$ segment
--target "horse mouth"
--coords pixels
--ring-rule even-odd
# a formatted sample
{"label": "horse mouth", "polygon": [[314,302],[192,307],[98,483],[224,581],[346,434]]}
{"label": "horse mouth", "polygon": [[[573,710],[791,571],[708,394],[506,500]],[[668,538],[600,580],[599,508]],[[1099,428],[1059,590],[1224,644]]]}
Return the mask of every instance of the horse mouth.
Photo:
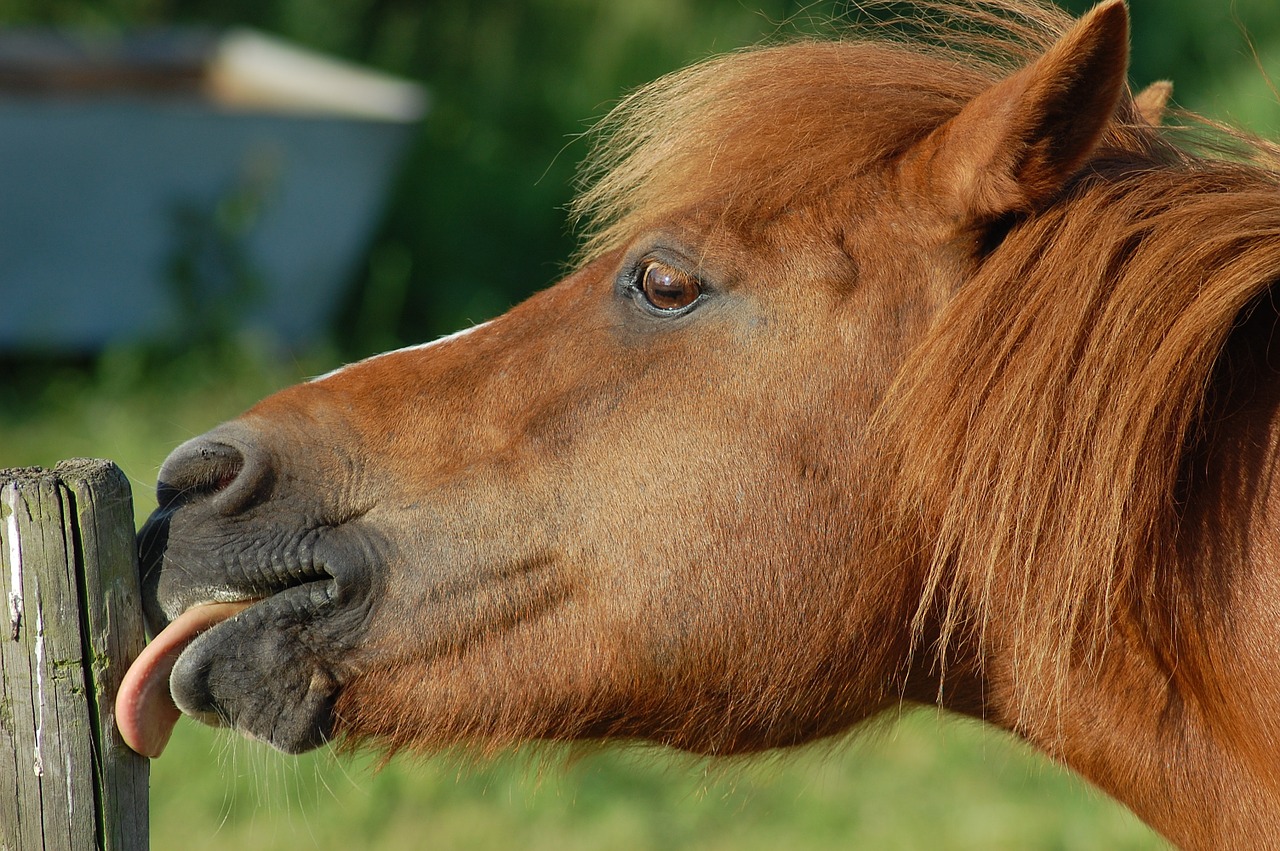
{"label": "horse mouth", "polygon": [[359,605],[337,606],[336,582],[328,579],[304,582],[263,596],[225,602],[202,602],[191,606],[165,625],[127,670],[115,700],[116,720],[123,741],[139,754],[155,758],[163,751],[179,718],[184,714],[210,726],[229,727],[288,753],[299,753],[326,744],[333,729],[332,707],[340,686],[341,657],[348,637],[365,614]]}
{"label": "horse mouth", "polygon": [[201,604],[190,608],[160,631],[131,665],[124,677],[116,696],[115,709],[118,728],[125,743],[139,754],[153,758],[162,753],[182,712],[172,695],[170,677],[182,654],[203,635],[223,622],[232,618],[257,601],[245,601]]}
{"label": "horse mouth", "polygon": [[115,703],[117,725],[124,743],[142,755],[156,757],[162,752],[181,714],[211,726],[228,727],[290,754],[327,744],[334,726],[333,705],[342,683],[346,655],[362,633],[373,597],[370,564],[375,558],[368,533],[353,522],[318,526],[295,516],[265,513],[250,529],[237,525],[232,535],[225,527],[238,521],[198,504],[159,508],[140,531],[138,542],[146,619],[155,637],[126,673]]}

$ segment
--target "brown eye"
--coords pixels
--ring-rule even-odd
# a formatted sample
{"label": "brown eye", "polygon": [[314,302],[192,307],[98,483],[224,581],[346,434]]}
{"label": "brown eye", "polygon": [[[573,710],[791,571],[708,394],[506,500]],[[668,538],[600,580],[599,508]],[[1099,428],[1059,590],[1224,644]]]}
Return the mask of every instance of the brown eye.
{"label": "brown eye", "polygon": [[701,294],[701,287],[697,278],[681,270],[658,261],[650,261],[645,265],[640,288],[647,302],[654,308],[664,311],[674,311],[688,307],[696,301]]}

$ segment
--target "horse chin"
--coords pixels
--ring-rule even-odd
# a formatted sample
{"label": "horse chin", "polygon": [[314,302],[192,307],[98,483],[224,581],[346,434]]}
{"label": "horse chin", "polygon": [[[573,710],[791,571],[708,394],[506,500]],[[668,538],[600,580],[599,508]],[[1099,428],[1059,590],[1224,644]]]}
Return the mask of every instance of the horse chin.
{"label": "horse chin", "polygon": [[315,634],[317,622],[332,625],[332,591],[329,582],[311,582],[277,593],[199,635],[180,653],[169,679],[170,692],[180,712],[212,726],[227,726],[287,753],[300,753],[327,744],[334,729],[333,708],[342,680],[331,659],[335,649],[329,642],[298,640],[301,635]]}

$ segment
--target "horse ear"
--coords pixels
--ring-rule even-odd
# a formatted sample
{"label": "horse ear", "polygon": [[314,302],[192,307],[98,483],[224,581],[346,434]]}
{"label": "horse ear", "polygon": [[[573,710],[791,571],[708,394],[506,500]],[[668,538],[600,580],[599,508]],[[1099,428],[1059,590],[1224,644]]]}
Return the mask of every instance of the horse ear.
{"label": "horse ear", "polygon": [[953,118],[920,143],[913,165],[916,187],[948,206],[948,214],[970,224],[990,221],[1010,213],[1031,211],[1052,199],[1095,149],[1125,90],[1128,58],[1128,15],[1123,0],[1101,2],[1037,60],[975,97]]}
{"label": "horse ear", "polygon": [[1145,122],[1153,126],[1160,126],[1163,122],[1173,90],[1173,83],[1163,80],[1154,82],[1134,96],[1134,103],[1139,114]]}

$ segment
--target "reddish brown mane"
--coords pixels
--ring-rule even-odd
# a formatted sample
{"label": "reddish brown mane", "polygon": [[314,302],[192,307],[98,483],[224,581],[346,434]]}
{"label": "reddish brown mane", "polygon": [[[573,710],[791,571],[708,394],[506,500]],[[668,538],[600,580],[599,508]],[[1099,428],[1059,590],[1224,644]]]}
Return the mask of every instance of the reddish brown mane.
{"label": "reddish brown mane", "polygon": [[[572,209],[586,230],[582,258],[598,256],[656,221],[707,199],[732,199],[731,209],[756,220],[784,209],[792,199],[814,195],[899,152],[947,120],[977,94],[1043,52],[1072,25],[1074,18],[1051,6],[1020,0],[990,0],[980,5],[921,1],[916,15],[861,27],[838,39],[798,41],[719,56],[657,80],[626,97],[596,129],[597,144],[583,170],[584,189]],[[859,5],[865,9],[904,5],[875,1]]]}
{"label": "reddish brown mane", "polygon": [[[1194,638],[1169,635],[1165,605],[1183,606],[1193,615],[1198,582],[1193,564],[1180,576],[1152,576],[1152,566],[1176,564],[1182,507],[1177,500],[1190,452],[1212,423],[1202,422],[1206,397],[1222,349],[1246,307],[1280,278],[1280,176],[1274,171],[1195,158],[1165,147],[1158,162],[1146,152],[1123,151],[1096,163],[1064,203],[1013,232],[1004,246],[946,309],[925,344],[910,358],[880,415],[885,434],[895,434],[896,463],[891,468],[904,513],[931,540],[929,591],[948,612],[943,638],[959,627],[956,612],[975,612],[982,626],[996,611],[1014,623],[1012,654],[1024,701],[1059,699],[1065,673],[1073,651],[1099,652],[1117,615],[1130,615],[1165,643],[1150,652],[1179,659],[1181,678],[1197,675]],[[1177,602],[1165,599],[1174,592],[1192,596]]]}

